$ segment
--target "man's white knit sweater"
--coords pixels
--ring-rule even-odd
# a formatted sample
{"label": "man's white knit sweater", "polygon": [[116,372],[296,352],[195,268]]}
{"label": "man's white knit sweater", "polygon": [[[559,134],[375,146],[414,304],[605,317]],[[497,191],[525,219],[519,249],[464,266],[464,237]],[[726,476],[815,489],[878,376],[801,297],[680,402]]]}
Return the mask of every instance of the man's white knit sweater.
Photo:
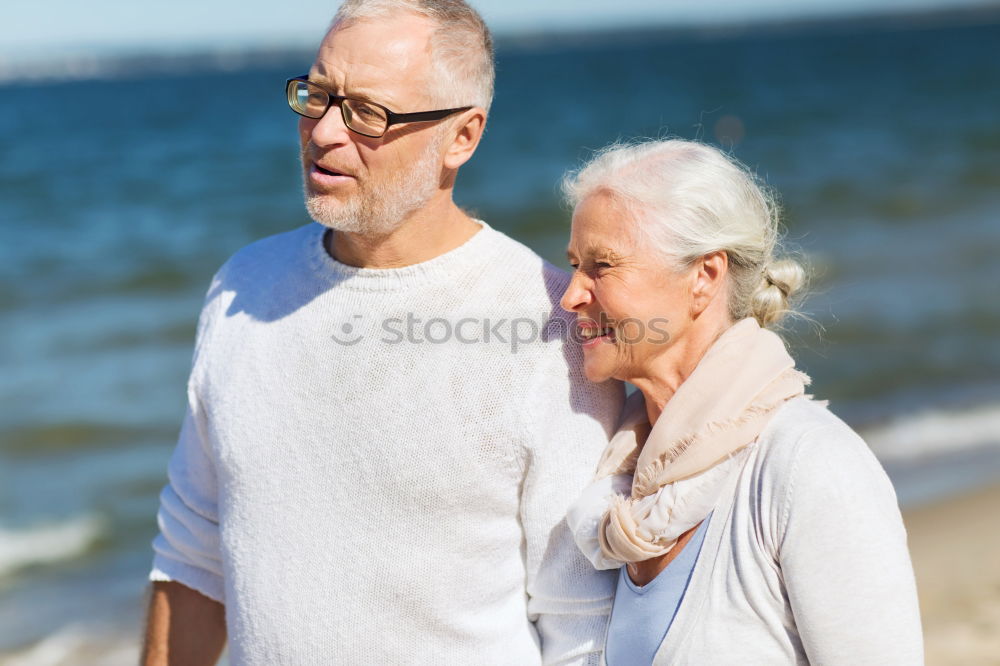
{"label": "man's white knit sweater", "polygon": [[323,227],[315,223],[254,243],[235,254],[214,276],[200,319],[188,394],[189,406],[162,495],[151,580],[175,580],[225,604],[231,662],[238,664],[478,664],[597,663],[613,589],[613,576],[595,571],[577,550],[563,520],[566,509],[588,482],[620,412],[622,393],[617,384],[589,385],[581,374],[579,347],[566,337],[572,319],[557,306],[568,277],[525,247],[485,225],[464,245],[430,261],[398,269],[359,269],[334,261],[323,248]]}

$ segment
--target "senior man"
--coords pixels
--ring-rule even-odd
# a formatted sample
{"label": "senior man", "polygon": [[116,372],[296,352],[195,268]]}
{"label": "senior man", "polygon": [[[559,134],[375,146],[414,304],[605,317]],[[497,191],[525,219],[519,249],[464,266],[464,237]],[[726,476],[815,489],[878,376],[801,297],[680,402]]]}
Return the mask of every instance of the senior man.
{"label": "senior man", "polygon": [[523,246],[458,209],[451,197],[458,169],[473,155],[482,135],[493,93],[493,60],[490,36],[479,15],[461,0],[349,0],[340,8],[308,74],[288,80],[286,93],[299,122],[307,207],[315,223],[253,243],[230,258],[214,277],[200,317],[188,390],[188,409],[161,497],[144,663],[212,664],[228,639],[233,664],[488,664],[595,663],[601,650],[613,583],[579,555],[564,524],[565,509],[587,483],[621,409],[620,384],[588,385],[581,374],[579,348],[565,339],[571,323],[556,305],[568,278]]}

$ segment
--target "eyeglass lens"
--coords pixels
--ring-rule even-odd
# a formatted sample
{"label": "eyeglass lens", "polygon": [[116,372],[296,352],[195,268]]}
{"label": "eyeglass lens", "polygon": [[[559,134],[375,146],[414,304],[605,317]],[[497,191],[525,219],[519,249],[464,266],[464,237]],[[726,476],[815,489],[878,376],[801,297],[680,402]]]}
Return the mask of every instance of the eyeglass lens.
{"label": "eyeglass lens", "polygon": [[[384,110],[377,106],[361,100],[345,99],[341,101],[341,112],[346,125],[351,129],[362,134],[380,136],[386,129],[388,119]],[[293,81],[289,88],[289,103],[296,112],[311,118],[321,118],[329,106],[330,96],[326,91],[305,81]]]}

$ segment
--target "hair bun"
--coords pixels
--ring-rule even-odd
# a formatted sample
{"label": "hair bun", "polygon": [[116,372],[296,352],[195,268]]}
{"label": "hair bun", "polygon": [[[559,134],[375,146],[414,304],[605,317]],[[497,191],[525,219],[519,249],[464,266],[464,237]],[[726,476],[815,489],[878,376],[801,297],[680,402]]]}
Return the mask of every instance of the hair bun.
{"label": "hair bun", "polygon": [[799,263],[791,259],[785,258],[768,264],[763,270],[765,279],[769,284],[778,288],[786,298],[790,297],[802,287],[805,281],[805,272]]}
{"label": "hair bun", "polygon": [[790,300],[804,287],[806,280],[806,272],[798,262],[788,257],[767,263],[763,268],[761,284],[752,298],[753,315],[762,327],[779,322],[790,309]]}

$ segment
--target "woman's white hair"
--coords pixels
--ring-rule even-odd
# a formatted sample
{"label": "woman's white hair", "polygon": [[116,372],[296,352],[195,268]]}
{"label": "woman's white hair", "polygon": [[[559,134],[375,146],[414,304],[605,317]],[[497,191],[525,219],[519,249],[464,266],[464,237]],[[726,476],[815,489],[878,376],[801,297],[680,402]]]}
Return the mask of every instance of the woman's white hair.
{"label": "woman's white hair", "polygon": [[443,107],[478,106],[488,111],[494,95],[495,59],[492,37],[482,17],[463,0],[345,0],[338,10],[331,24],[331,29],[348,22],[365,19],[382,18],[400,11],[408,11],[431,19],[437,26],[432,39],[432,56],[439,84],[430,96]]}
{"label": "woman's white hair", "polygon": [[776,324],[793,310],[792,297],[805,286],[806,272],[799,262],[789,257],[774,258],[779,248],[779,209],[772,194],[745,166],[716,148],[696,142],[670,139],[623,145],[615,144],[601,151],[579,171],[568,174],[563,183],[563,192],[574,207],[591,195],[602,191],[617,200],[632,219],[638,237],[652,244],[672,268],[683,269],[705,255],[719,251],[727,252],[729,267],[729,314],[735,322],[753,315],[762,327]]}

